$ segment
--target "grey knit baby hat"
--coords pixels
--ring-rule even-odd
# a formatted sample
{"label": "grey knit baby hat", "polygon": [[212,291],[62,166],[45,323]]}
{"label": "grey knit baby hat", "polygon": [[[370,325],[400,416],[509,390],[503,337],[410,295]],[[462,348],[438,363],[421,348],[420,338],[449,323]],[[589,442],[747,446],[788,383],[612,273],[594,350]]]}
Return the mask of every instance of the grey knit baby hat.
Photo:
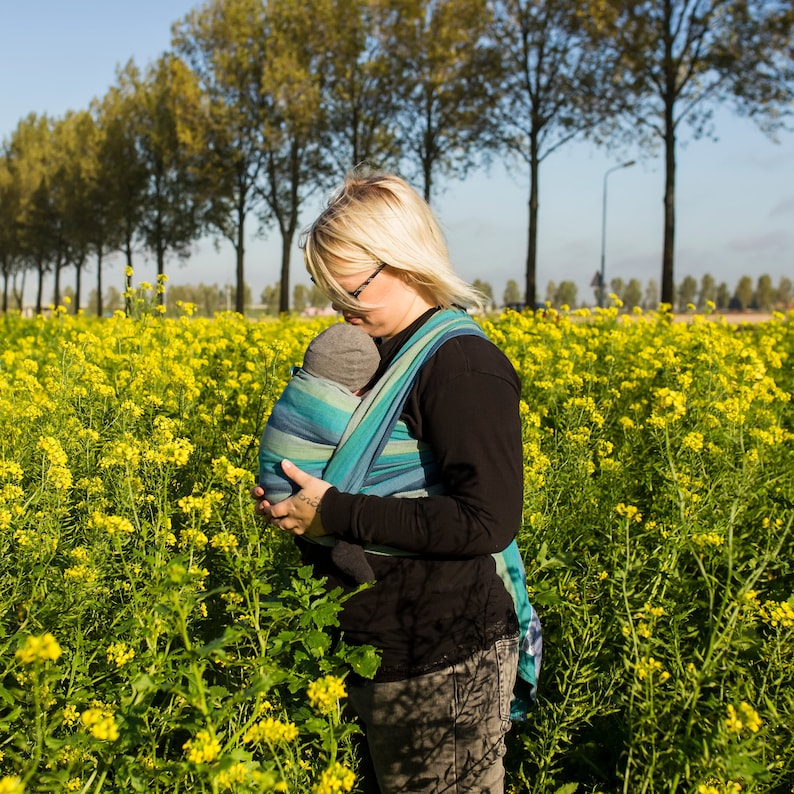
{"label": "grey knit baby hat", "polygon": [[302,368],[311,375],[328,379],[346,387],[352,392],[358,391],[368,383],[380,364],[380,356],[377,347],[371,337],[358,327],[345,323],[336,323],[318,335],[309,343],[305,352]]}

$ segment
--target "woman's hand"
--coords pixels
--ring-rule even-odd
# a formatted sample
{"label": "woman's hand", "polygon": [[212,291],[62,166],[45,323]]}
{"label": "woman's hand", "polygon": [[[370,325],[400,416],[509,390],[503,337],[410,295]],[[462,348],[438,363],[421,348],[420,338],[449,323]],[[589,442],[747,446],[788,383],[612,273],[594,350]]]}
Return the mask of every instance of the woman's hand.
{"label": "woman's hand", "polygon": [[313,537],[326,534],[322,526],[320,511],[320,502],[331,484],[306,473],[287,460],[281,462],[283,473],[299,486],[300,490],[289,498],[272,505],[267,499],[264,489],[257,485],[251,490],[251,496],[256,500],[255,511],[279,528],[294,535],[306,535]]}

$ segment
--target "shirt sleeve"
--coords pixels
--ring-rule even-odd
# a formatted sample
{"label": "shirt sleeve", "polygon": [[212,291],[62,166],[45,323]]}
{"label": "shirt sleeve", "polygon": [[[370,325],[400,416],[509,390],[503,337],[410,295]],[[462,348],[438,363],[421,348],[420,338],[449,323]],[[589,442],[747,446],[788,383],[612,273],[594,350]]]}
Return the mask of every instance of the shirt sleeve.
{"label": "shirt sleeve", "polygon": [[499,552],[511,542],[520,526],[523,500],[523,469],[521,427],[519,412],[520,386],[517,375],[506,357],[490,341],[469,335],[447,341],[425,365],[402,413],[416,437],[428,443],[435,457],[445,493],[416,499],[340,493],[335,487],[326,492],[322,507],[323,526],[329,534],[359,543],[380,544],[427,557],[464,558]]}

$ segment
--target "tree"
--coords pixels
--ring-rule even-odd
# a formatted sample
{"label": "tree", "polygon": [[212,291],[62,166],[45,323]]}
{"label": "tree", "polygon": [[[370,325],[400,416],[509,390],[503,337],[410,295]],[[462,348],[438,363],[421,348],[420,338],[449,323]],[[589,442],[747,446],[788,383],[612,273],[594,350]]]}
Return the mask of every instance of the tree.
{"label": "tree", "polygon": [[559,307],[566,306],[570,308],[575,308],[577,301],[577,287],[575,282],[570,280],[563,280],[560,284],[556,292],[555,299],[555,305]]}
{"label": "tree", "polygon": [[62,119],[53,124],[53,163],[51,169],[53,184],[53,208],[58,221],[58,234],[56,251],[54,297],[54,303],[60,303],[60,270],[63,265],[75,267],[75,285],[72,302],[74,313],[79,312],[82,292],[82,273],[90,251],[95,214],[98,210],[93,192],[97,168],[96,145],[98,134],[93,116],[89,111],[83,110],[74,113],[70,112]]}
{"label": "tree", "polygon": [[664,227],[661,285],[661,302],[673,304],[676,165],[677,142],[682,121],[692,124],[695,137],[711,133],[710,119],[714,106],[729,99],[734,102],[738,111],[756,120],[767,133],[781,123],[780,111],[787,108],[794,92],[789,7],[765,0],[611,0],[610,7],[618,13],[609,26],[622,68],[614,73],[614,83],[622,88],[625,101],[622,113],[629,137],[646,141],[655,139],[663,145],[665,162]]}
{"label": "tree", "polygon": [[730,291],[726,282],[721,282],[717,288],[715,302],[717,310],[724,310],[728,308],[731,300]]}
{"label": "tree", "polygon": [[677,295],[677,303],[679,312],[686,312],[690,306],[695,304],[696,297],[698,289],[698,284],[695,278],[688,274],[678,286]]}
{"label": "tree", "polygon": [[235,310],[244,312],[245,285],[244,272],[246,219],[263,205],[263,195],[257,190],[266,164],[264,139],[266,107],[263,70],[268,42],[265,19],[265,8],[261,0],[212,0],[192,11],[173,28],[173,48],[194,73],[196,86],[199,91],[198,101],[185,106],[182,121],[183,141],[191,157],[191,168],[207,207],[204,220],[207,226],[231,242],[236,254],[236,281]]}
{"label": "tree", "polygon": [[18,234],[19,190],[10,153],[5,145],[0,153],[0,269],[3,279],[2,312],[6,313],[9,308],[9,298],[13,296],[17,301],[17,308],[22,309],[22,295],[14,289],[18,273],[24,274],[22,253],[19,243]]}
{"label": "tree", "polygon": [[286,0],[270,0],[267,4],[266,31],[267,41],[262,65],[263,99],[265,104],[263,145],[265,164],[260,192],[267,212],[260,218],[265,225],[270,219],[278,226],[282,242],[281,255],[279,312],[289,312],[290,258],[301,210],[307,198],[315,191],[326,184],[332,172],[322,145],[327,132],[327,117],[323,102],[323,85],[328,69],[329,54],[326,30],[333,22],[335,7],[329,0],[312,4],[312,14],[306,15],[305,5]]}
{"label": "tree", "polygon": [[502,0],[496,4],[495,38],[502,56],[503,80],[497,114],[503,149],[526,164],[529,176],[528,235],[525,281],[525,302],[534,306],[536,299],[536,284],[540,165],[549,155],[605,118],[609,101],[609,51],[599,45],[600,30],[587,23],[593,13],[588,3],[577,0]]}
{"label": "tree", "polygon": [[792,292],[792,280],[784,276],[781,276],[776,291],[776,302],[779,304],[780,308],[791,308]]}
{"label": "tree", "polygon": [[197,285],[177,285],[169,284],[166,291],[165,300],[169,312],[178,313],[183,304],[193,304],[198,314],[205,317],[212,317],[217,313],[227,310],[227,297],[224,289],[220,288],[217,284],[207,285],[202,282]]}
{"label": "tree", "polygon": [[617,277],[610,280],[610,293],[615,295],[622,302],[625,289],[625,283],[621,277]]}
{"label": "tree", "polygon": [[323,33],[330,57],[327,62],[327,74],[322,93],[327,119],[327,141],[326,152],[333,173],[341,176],[357,164],[368,163],[379,168],[397,168],[402,150],[396,127],[398,86],[402,77],[382,45],[384,26],[388,19],[388,5],[374,0],[344,0],[332,4],[333,13],[324,17]]}
{"label": "tree", "polygon": [[115,139],[111,136],[114,125],[109,109],[111,102],[110,93],[103,101],[93,100],[90,110],[92,118],[90,148],[90,172],[87,179],[85,200],[88,207],[85,230],[88,255],[93,255],[96,260],[96,288],[89,293],[94,297],[89,301],[88,308],[99,316],[103,315],[103,268],[105,256],[111,252],[122,249],[124,239],[121,217],[118,213],[123,201],[119,185],[124,183],[124,173],[131,164],[113,156]]}
{"label": "tree", "polygon": [[55,258],[57,223],[52,199],[50,169],[52,157],[52,122],[48,117],[30,114],[18,124],[11,136],[8,149],[13,179],[17,192],[18,205],[16,231],[22,266],[35,268],[37,277],[35,305],[34,309],[37,314],[42,311],[44,275],[51,270],[51,264]]}
{"label": "tree", "polygon": [[503,297],[503,301],[505,305],[519,303],[521,302],[521,292],[518,284],[515,280],[511,279],[507,282]]}
{"label": "tree", "polygon": [[476,279],[472,282],[472,286],[480,292],[484,296],[486,308],[492,308],[495,304],[492,287],[489,283],[481,281],[480,279]]}
{"label": "tree", "polygon": [[421,184],[425,200],[430,203],[437,175],[462,177],[479,161],[493,120],[494,90],[498,62],[490,27],[491,12],[487,0],[396,0],[388,6],[390,12],[384,20],[381,46],[400,81],[395,87],[399,134],[410,177]]}
{"label": "tree", "polygon": [[710,302],[716,305],[717,289],[716,281],[710,274],[706,273],[701,277],[700,288],[697,303],[698,309],[704,309],[707,305]]}
{"label": "tree", "polygon": [[144,213],[147,182],[147,172],[138,144],[136,86],[140,80],[138,67],[130,60],[116,75],[116,82],[95,106],[96,123],[101,132],[101,140],[99,152],[99,186],[97,200],[102,202],[102,217],[92,236],[93,251],[97,259],[97,314],[104,315],[103,298],[102,264],[105,253],[121,250],[125,258],[125,291],[129,292],[132,286],[134,248]]}
{"label": "tree", "polygon": [[320,288],[313,284],[310,287],[308,298],[309,306],[320,309],[328,307],[331,305],[331,301]]}
{"label": "tree", "polygon": [[557,285],[555,281],[551,280],[547,283],[545,301],[553,306],[555,303],[557,292]]}
{"label": "tree", "polygon": [[742,276],[737,284],[734,296],[741,310],[745,310],[752,304],[754,295],[752,280],[749,276]]}
{"label": "tree", "polygon": [[622,299],[625,307],[628,310],[632,310],[637,307],[640,307],[642,303],[642,286],[639,280],[635,278],[629,279],[629,281],[624,290]]}
{"label": "tree", "polygon": [[260,297],[260,301],[264,308],[265,313],[269,315],[278,315],[280,312],[280,299],[281,289],[280,284],[276,283],[275,285],[267,285],[263,290]]}
{"label": "tree", "polygon": [[292,306],[294,311],[299,314],[303,313],[308,306],[309,290],[304,284],[296,284],[293,290]]}
{"label": "tree", "polygon": [[770,311],[775,300],[775,291],[771,278],[768,274],[764,274],[758,277],[755,291],[754,302],[755,308],[764,311]]}
{"label": "tree", "polygon": [[659,307],[659,292],[658,283],[655,279],[650,279],[647,284],[643,301],[643,308],[647,311],[656,311]]}
{"label": "tree", "polygon": [[[195,181],[195,173],[189,169],[189,152],[183,143],[186,136],[181,119],[186,115],[185,104],[198,102],[198,88],[195,77],[179,59],[170,54],[164,54],[147,71],[145,78],[135,84],[136,126],[141,162],[146,170],[146,192],[140,227],[140,238],[144,248],[154,255],[158,276],[165,275],[165,261],[170,252],[184,259],[189,253],[192,242],[200,236],[201,217],[200,198]],[[158,297],[161,303],[164,297],[161,292]]]}

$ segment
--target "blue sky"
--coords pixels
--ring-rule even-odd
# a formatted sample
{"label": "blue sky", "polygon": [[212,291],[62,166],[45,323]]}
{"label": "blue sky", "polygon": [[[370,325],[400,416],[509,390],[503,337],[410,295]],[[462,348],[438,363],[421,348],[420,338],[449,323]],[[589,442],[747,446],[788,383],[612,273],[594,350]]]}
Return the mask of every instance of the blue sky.
{"label": "blue sky", "polygon": [[[721,111],[717,117],[718,140],[687,141],[688,130],[683,127],[678,154],[676,252],[675,280],[708,273],[733,288],[741,275],[770,274],[776,284],[782,275],[794,280],[794,133],[781,133],[779,143],[771,142],[753,123]],[[115,69],[131,58],[142,68],[169,47],[171,26],[198,4],[189,0],[72,0],[25,0],[24,4],[3,0],[0,33],[0,137],[7,139],[21,118],[33,111],[59,117],[67,111],[87,108],[93,98],[101,97],[115,81]],[[580,303],[592,300],[589,282],[600,266],[603,180],[607,170],[631,158],[636,165],[610,173],[607,184],[606,277],[660,281],[662,238],[663,165],[660,151],[649,155],[630,149],[612,153],[585,143],[571,143],[550,156],[541,167],[537,294],[544,299],[548,281],[576,281]],[[455,266],[466,279],[488,281],[499,300],[509,279],[515,279],[523,289],[527,239],[528,178],[523,165],[513,164],[470,175],[465,181],[447,181],[433,203],[446,233]],[[232,283],[235,257],[228,244],[216,249],[209,240],[200,242],[187,265],[171,264],[168,274],[172,283]],[[279,278],[280,241],[274,229],[265,240],[250,240],[246,258],[246,279],[256,295]],[[299,250],[294,250],[291,282],[306,281]],[[140,256],[136,265],[136,279],[151,280],[155,269]],[[122,283],[122,268],[119,261],[105,273],[105,283]],[[309,224],[316,207],[301,222]],[[93,281],[93,263],[85,280]]]}

